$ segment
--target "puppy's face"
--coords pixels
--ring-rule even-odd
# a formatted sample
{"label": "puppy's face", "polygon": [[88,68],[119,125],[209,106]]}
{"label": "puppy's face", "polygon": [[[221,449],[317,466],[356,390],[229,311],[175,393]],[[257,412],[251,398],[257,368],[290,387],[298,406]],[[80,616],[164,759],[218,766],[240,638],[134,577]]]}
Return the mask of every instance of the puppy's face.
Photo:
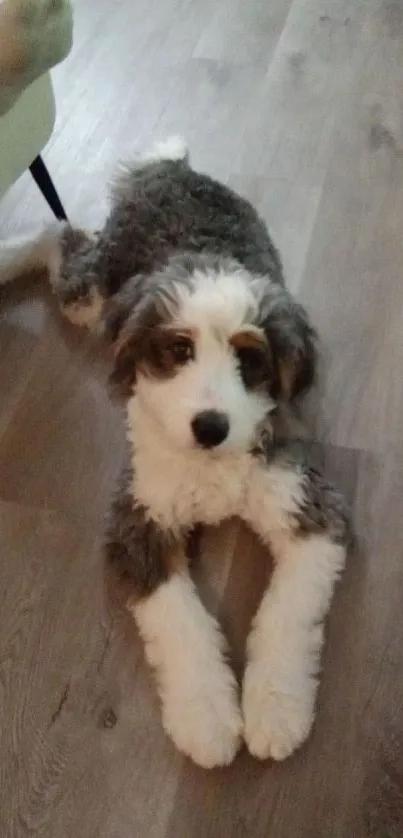
{"label": "puppy's face", "polygon": [[274,306],[285,299],[288,307],[289,298],[283,290],[272,286],[268,278],[254,278],[235,263],[225,264],[215,269],[209,264],[202,267],[193,258],[187,262],[187,272],[183,270],[184,260],[171,260],[168,269],[152,282],[149,293],[140,307],[129,316],[118,339],[114,380],[126,389],[129,399],[129,417],[140,412],[159,427],[172,444],[183,449],[197,448],[217,452],[226,451],[241,452],[250,449],[261,421],[267,420],[280,398],[291,397],[292,378],[295,384],[297,371],[290,368],[296,365],[296,358],[283,358],[287,341],[287,324],[280,325],[282,347],[278,346],[267,322],[270,313],[274,325]]}

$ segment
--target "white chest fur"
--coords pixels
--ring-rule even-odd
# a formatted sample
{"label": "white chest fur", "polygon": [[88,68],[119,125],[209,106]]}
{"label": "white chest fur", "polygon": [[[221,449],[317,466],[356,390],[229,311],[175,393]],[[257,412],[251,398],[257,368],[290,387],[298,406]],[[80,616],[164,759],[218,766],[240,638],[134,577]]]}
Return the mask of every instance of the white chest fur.
{"label": "white chest fur", "polygon": [[167,440],[150,427],[136,428],[136,433],[129,428],[129,436],[133,445],[134,495],[136,500],[148,508],[151,516],[163,528],[177,531],[197,523],[215,525],[232,516],[240,516],[266,541],[271,531],[286,528],[288,516],[294,512],[301,499],[302,488],[301,477],[293,471],[275,464],[264,465],[249,453],[211,453],[198,450],[181,450],[167,445]]}
{"label": "white chest fur", "polygon": [[252,461],[250,455],[214,457],[197,450],[188,452],[161,450],[162,446],[158,446],[152,450],[137,449],[133,455],[135,478],[134,488],[136,499],[149,508],[153,518],[159,521],[161,525],[175,530],[199,522],[213,525],[233,515],[239,514],[244,502],[248,484]]}

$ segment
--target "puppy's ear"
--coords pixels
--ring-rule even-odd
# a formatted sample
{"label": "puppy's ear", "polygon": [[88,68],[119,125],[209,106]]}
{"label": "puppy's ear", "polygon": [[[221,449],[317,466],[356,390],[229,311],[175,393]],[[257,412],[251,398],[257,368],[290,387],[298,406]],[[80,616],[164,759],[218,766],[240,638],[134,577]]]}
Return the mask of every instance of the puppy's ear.
{"label": "puppy's ear", "polygon": [[144,276],[140,275],[128,280],[123,286],[119,292],[114,294],[106,301],[103,314],[104,320],[105,336],[110,343],[115,344],[125,325],[139,307],[141,300],[145,297]]}
{"label": "puppy's ear", "polygon": [[132,329],[127,328],[123,329],[114,344],[113,351],[114,355],[113,368],[109,378],[109,383],[112,393],[121,397],[128,399],[133,393],[136,380],[136,374],[139,357],[139,344],[141,340],[141,330],[134,325]]}
{"label": "puppy's ear", "polygon": [[302,306],[295,301],[285,289],[278,289],[277,293],[265,302],[264,310],[263,328],[272,352],[276,373],[275,388],[277,392],[272,394],[276,397],[288,402],[298,398],[308,391],[312,386],[315,380],[318,357],[317,340],[317,334],[311,325],[307,314]]}
{"label": "puppy's ear", "polygon": [[305,328],[301,331],[298,342],[292,342],[280,352],[279,361],[279,376],[283,398],[288,402],[302,396],[311,389],[315,381],[318,356],[317,355],[317,346],[316,335],[313,329],[306,324]]}
{"label": "puppy's ear", "polygon": [[106,319],[110,339],[114,347],[114,366],[109,380],[113,391],[127,399],[133,394],[136,381],[136,375],[140,368],[144,374],[158,374],[160,365],[160,341],[161,327],[169,316],[169,312],[164,303],[164,298],[160,291],[154,289],[144,293],[142,299],[119,295],[112,303]]}
{"label": "puppy's ear", "polygon": [[109,382],[112,394],[127,398],[132,394],[135,383],[139,337],[136,311],[138,307],[139,291],[140,291],[138,278],[134,278],[126,283],[120,292],[114,295],[107,301],[104,311],[105,336],[112,345],[113,351],[113,368],[109,378]]}

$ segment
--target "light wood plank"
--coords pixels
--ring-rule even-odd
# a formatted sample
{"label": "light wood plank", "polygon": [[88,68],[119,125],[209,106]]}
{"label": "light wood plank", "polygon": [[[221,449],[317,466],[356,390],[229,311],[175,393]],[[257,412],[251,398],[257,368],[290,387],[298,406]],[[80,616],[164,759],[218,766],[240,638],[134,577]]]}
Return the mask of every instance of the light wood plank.
{"label": "light wood plank", "polygon": [[[259,764],[243,752],[227,771],[203,772],[178,755],[162,732],[157,696],[135,631],[110,585],[106,602],[100,544],[103,518],[124,451],[123,417],[106,395],[107,352],[63,325],[47,292],[11,290],[0,298],[0,751],[0,834],[6,838],[149,838],[211,838],[273,835],[277,838],[400,838],[403,832],[403,741],[400,718],[403,695],[401,523],[403,512],[402,382],[402,114],[403,20],[400,2],[386,0],[274,0],[270,3],[184,0],[77,0],[74,53],[54,72],[58,109],[57,125],[45,156],[71,217],[92,227],[101,223],[105,212],[105,184],[118,159],[168,133],[181,131],[189,141],[193,163],[230,182],[252,200],[267,220],[282,253],[289,282],[306,303],[322,335],[327,374],[318,395],[311,401],[310,432],[324,441],[325,468],[350,498],[359,537],[330,615],[318,720],[310,743],[285,765]],[[242,677],[247,629],[271,570],[265,553],[244,528],[232,523],[205,534],[195,576],[203,600],[223,620],[237,674]],[[0,204],[0,236],[50,219],[43,200],[26,174]]]}

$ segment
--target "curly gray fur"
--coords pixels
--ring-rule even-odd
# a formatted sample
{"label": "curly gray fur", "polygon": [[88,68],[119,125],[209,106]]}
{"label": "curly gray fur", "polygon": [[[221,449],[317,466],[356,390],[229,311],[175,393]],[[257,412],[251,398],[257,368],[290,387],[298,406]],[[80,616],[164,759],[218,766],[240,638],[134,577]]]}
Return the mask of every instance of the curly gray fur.
{"label": "curly gray fur", "polygon": [[347,505],[343,496],[324,476],[322,472],[312,460],[310,444],[305,440],[295,439],[282,442],[278,440],[266,446],[265,461],[270,467],[270,462],[274,461],[283,468],[298,472],[302,476],[303,494],[302,501],[294,518],[294,526],[297,533],[301,535],[319,532],[325,533],[333,542],[344,545],[349,545],[352,539],[352,531],[350,515]]}
{"label": "curly gray fur", "polygon": [[[280,258],[264,224],[251,204],[227,187],[206,175],[193,171],[186,160],[141,164],[129,171],[121,182],[104,228],[93,239],[67,226],[62,234],[62,262],[60,275],[55,288],[63,307],[92,304],[94,292],[104,301],[103,324],[107,338],[115,341],[124,325],[126,333],[143,325],[141,318],[150,319],[147,303],[162,315],[167,302],[174,306],[178,288],[182,283],[192,286],[197,272],[207,272],[213,275],[225,271],[243,271],[247,281],[253,283],[257,307],[255,323],[265,331],[276,362],[277,391],[273,395],[293,399],[310,388],[314,380],[317,362],[316,336],[305,311],[293,298],[285,287]],[[122,391],[127,392],[128,356],[125,352]],[[118,383],[121,369],[118,359],[114,378]],[[132,359],[138,356],[137,347]]]}
{"label": "curly gray fur", "polygon": [[74,295],[71,278],[77,278],[77,292],[85,297],[89,286],[96,282],[98,290],[106,299],[116,294],[131,277],[144,275],[138,284],[139,295],[143,291],[144,277],[163,267],[173,254],[188,251],[196,253],[205,252],[235,259],[249,271],[267,275],[277,284],[284,285],[281,261],[264,224],[250,203],[225,186],[206,175],[194,172],[185,160],[142,164],[134,168],[121,184],[118,200],[114,204],[104,227],[93,240],[84,240],[68,227],[65,229],[63,247],[63,271],[65,290],[60,287],[59,292],[63,299],[70,302]]}

